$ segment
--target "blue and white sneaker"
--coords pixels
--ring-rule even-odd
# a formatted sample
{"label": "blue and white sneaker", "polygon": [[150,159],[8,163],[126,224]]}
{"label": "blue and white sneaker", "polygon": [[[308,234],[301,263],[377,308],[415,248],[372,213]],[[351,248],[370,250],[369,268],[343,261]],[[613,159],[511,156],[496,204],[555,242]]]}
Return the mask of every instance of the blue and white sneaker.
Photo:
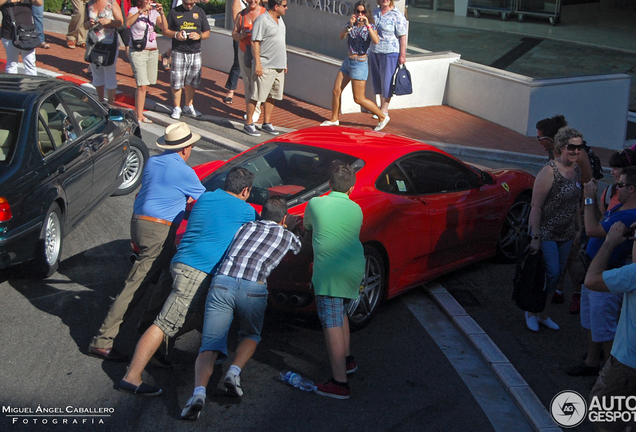
{"label": "blue and white sneaker", "polygon": [[202,113],[195,109],[193,105],[188,105],[190,106],[185,106],[183,109],[183,113],[190,116],[197,117],[199,117],[203,114]]}
{"label": "blue and white sneaker", "polygon": [[253,124],[246,124],[244,127],[243,131],[247,134],[251,136],[259,137],[261,135]]}
{"label": "blue and white sneaker", "polygon": [[280,132],[275,129],[271,123],[263,123],[261,130],[268,133],[272,135],[279,135]]}

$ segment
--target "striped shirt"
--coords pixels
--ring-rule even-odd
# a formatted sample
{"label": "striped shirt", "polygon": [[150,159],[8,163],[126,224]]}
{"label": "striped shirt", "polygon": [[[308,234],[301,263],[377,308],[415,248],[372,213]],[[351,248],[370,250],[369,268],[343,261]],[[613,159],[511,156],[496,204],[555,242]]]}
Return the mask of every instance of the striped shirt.
{"label": "striped shirt", "polygon": [[221,265],[217,274],[258,282],[266,283],[266,279],[287,253],[290,249],[294,254],[298,254],[301,248],[301,242],[299,238],[281,225],[269,220],[260,220],[254,222],[250,222],[243,225],[236,234],[224,260]]}

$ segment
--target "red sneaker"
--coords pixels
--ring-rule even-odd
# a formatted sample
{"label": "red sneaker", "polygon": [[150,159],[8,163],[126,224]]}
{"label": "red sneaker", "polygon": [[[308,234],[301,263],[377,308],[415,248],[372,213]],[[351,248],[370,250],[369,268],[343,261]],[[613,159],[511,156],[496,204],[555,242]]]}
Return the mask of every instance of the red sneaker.
{"label": "red sneaker", "polygon": [[317,385],[314,391],[321,395],[338,399],[348,399],[350,396],[350,389],[348,384],[338,384],[332,379],[326,383]]}
{"label": "red sneaker", "polygon": [[346,363],[346,372],[347,374],[351,374],[357,371],[358,370],[358,366],[353,356],[347,356]]}
{"label": "red sneaker", "polygon": [[551,302],[551,303],[556,304],[560,304],[564,303],[564,295],[559,293],[555,291],[552,297]]}

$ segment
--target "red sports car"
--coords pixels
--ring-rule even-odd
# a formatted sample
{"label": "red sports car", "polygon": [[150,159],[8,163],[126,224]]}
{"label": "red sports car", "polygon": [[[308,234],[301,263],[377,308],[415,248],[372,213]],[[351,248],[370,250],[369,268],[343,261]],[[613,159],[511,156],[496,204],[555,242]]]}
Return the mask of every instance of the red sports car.
{"label": "red sports car", "polygon": [[[263,202],[272,194],[286,197],[290,213],[302,216],[310,198],[329,193],[328,181],[334,163],[344,162],[353,166],[357,173],[357,181],[351,197],[362,208],[364,220],[360,236],[367,262],[366,273],[358,301],[351,302],[348,312],[352,328],[361,328],[369,322],[383,298],[388,299],[458,268],[498,255],[508,262],[516,258],[520,241],[527,231],[533,176],[523,171],[510,169],[491,169],[466,164],[433,146],[398,136],[359,129],[336,127],[316,127],[290,133],[271,139],[240,154],[226,162],[216,161],[197,166],[195,170],[209,191],[223,186],[227,172],[234,166],[245,167],[256,175],[249,201],[259,212]],[[314,306],[311,286],[312,250],[308,241],[298,256],[289,255],[269,277],[270,305],[283,310],[310,311]]]}

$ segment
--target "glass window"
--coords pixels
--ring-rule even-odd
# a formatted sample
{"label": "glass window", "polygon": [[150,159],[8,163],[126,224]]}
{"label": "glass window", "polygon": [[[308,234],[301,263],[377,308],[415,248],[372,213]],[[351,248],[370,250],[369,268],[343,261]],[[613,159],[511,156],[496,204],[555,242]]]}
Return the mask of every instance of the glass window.
{"label": "glass window", "polygon": [[80,90],[75,88],[67,89],[60,92],[60,96],[68,108],[79,129],[79,134],[83,133],[105,123],[106,119],[104,112],[95,101],[86,94]]}
{"label": "glass window", "polygon": [[40,146],[43,154],[48,154],[51,147],[55,149],[61,148],[73,140],[77,137],[72,123],[65,108],[56,95],[51,95],[42,102],[39,111],[39,132]]}
{"label": "glass window", "polygon": [[16,145],[21,119],[20,113],[2,110],[0,110],[0,164],[11,161],[10,160]]}
{"label": "glass window", "polygon": [[288,201],[288,205],[295,205],[308,200],[312,197],[322,195],[329,190],[328,184],[333,167],[343,163],[351,165],[357,172],[365,163],[349,155],[314,147],[283,143],[271,143],[259,147],[230,162],[203,181],[204,186],[211,191],[224,187],[225,179],[229,171],[234,167],[243,167],[255,174],[252,191],[248,202],[260,205],[270,196],[278,195],[283,197]]}
{"label": "glass window", "polygon": [[413,190],[417,194],[428,194],[450,192],[475,188],[479,186],[479,176],[467,166],[442,154],[434,152],[422,152],[400,160],[381,175],[375,184],[379,189],[389,193],[410,194]]}

